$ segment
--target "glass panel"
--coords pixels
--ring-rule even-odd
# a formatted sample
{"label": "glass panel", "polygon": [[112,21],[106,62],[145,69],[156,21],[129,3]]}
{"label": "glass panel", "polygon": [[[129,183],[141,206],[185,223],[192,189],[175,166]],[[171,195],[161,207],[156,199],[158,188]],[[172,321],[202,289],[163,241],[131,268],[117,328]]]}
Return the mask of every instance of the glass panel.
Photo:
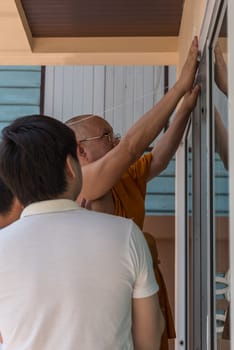
{"label": "glass panel", "polygon": [[193,285],[193,253],[192,230],[192,198],[193,194],[192,179],[193,174],[192,169],[192,139],[191,124],[186,139],[186,192],[187,196],[186,200],[187,212],[187,235],[186,233],[187,241],[187,257],[186,261],[187,261],[186,267],[187,271],[186,270],[187,282],[187,318],[186,322],[187,326],[187,348],[192,349],[193,347],[193,320],[194,316],[193,311],[193,296],[194,292]]}
{"label": "glass panel", "polygon": [[221,349],[223,350],[230,349],[229,320],[228,312],[230,300],[229,285],[229,218],[229,208],[228,204],[229,200],[228,177],[228,134],[227,113],[228,109],[227,66],[227,17],[225,13],[217,40],[215,40],[212,53],[214,65],[213,102],[214,149],[213,156],[213,201],[214,205],[213,210],[214,218],[213,223],[214,225],[215,243],[215,308],[216,340],[217,350]]}
{"label": "glass panel", "polygon": [[192,133],[188,134],[186,139],[187,145],[187,158],[186,163],[187,177],[187,238],[188,236],[187,249],[188,254],[187,261],[187,279],[188,291],[187,296],[189,300],[187,304],[188,308],[188,338],[187,349],[207,349],[207,318],[208,302],[207,297],[208,265],[207,242],[207,154],[206,150],[207,140],[207,110],[206,106],[207,102],[207,77],[206,73],[207,69],[207,57],[206,50],[201,58],[197,80],[201,86],[201,93],[191,119],[192,125]]}

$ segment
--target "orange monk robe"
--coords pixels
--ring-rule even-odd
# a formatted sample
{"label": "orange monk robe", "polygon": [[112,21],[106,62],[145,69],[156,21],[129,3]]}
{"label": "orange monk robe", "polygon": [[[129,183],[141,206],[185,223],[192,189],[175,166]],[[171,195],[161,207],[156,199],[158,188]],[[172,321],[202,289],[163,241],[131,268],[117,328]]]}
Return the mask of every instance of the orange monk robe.
{"label": "orange monk robe", "polygon": [[166,321],[166,325],[161,341],[160,350],[168,350],[168,339],[172,339],[176,337],[173,318],[169,302],[166,286],[161,272],[159,268],[159,264],[160,262],[158,258],[158,254],[157,249],[156,242],[154,238],[151,234],[144,232],[144,235],[150,249],[151,255],[152,255],[155,277],[159,285],[159,287],[158,296],[161,310],[163,313]]}
{"label": "orange monk robe", "polygon": [[[114,215],[130,218],[142,229],[145,215],[145,201],[147,181],[152,158],[152,154],[148,153],[135,162],[115,185],[112,189],[112,195],[113,197],[115,210]],[[149,234],[144,233],[145,237],[150,249],[153,260],[155,276],[159,286],[159,293],[158,293],[160,305],[166,321],[166,326],[162,338],[160,350],[168,350],[168,338],[176,338],[173,320],[165,283],[158,265],[158,257],[155,239]]]}
{"label": "orange monk robe", "polygon": [[129,168],[115,185],[112,189],[112,195],[113,197],[115,210],[114,215],[130,218],[142,229],[144,221],[145,213],[145,201],[147,181],[152,156],[150,152],[142,157],[131,166]]}

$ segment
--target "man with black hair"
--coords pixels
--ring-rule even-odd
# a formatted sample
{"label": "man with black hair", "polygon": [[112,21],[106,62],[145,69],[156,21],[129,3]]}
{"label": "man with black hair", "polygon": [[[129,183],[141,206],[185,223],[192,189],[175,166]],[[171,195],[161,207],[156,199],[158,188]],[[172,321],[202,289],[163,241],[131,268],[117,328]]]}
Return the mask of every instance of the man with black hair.
{"label": "man with black hair", "polygon": [[19,118],[3,130],[0,148],[0,175],[15,194],[25,208],[22,213],[20,219],[1,231],[0,240],[0,326],[5,346],[9,350],[21,349],[44,350],[58,349],[63,350],[81,349],[86,350],[131,350],[135,349],[154,350],[159,349],[161,336],[164,326],[157,295],[158,286],[155,280],[149,251],[141,231],[132,220],[90,211],[80,207],[75,201],[81,190],[82,182],[81,170],[76,151],[77,146],[74,132],[59,121],[49,117],[39,115]]}
{"label": "man with black hair", "polygon": [[10,224],[19,218],[20,215],[23,209],[17,198],[14,196],[10,190],[0,178],[0,229]]}

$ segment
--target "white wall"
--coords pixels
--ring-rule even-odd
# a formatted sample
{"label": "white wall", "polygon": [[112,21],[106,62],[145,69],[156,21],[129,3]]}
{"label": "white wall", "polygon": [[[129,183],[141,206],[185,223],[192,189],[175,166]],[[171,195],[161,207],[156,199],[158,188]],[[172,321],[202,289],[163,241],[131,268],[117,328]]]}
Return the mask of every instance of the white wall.
{"label": "white wall", "polygon": [[[101,115],[110,122],[116,132],[123,134],[132,124],[158,101],[164,95],[164,70],[162,66],[46,66],[44,114],[51,115],[63,121],[73,116],[81,114],[93,113]],[[169,73],[169,85],[173,84],[175,80],[175,68],[170,66]]]}

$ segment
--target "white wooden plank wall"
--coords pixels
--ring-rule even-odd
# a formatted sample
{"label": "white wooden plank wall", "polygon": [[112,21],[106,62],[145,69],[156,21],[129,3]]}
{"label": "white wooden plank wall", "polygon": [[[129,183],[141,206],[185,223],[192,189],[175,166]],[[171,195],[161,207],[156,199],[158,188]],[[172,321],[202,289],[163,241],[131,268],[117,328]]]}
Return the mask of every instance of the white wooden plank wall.
{"label": "white wooden plank wall", "polygon": [[58,119],[64,121],[73,116],[88,113],[93,113],[102,114],[104,107],[104,76],[105,78],[104,66],[46,66],[45,89],[44,114],[56,117]]}
{"label": "white wooden plank wall", "polygon": [[[55,117],[63,121],[75,115],[91,113],[100,115],[110,122],[116,132],[124,134],[126,130],[160,99],[164,93],[164,68],[161,66],[47,66],[46,68],[44,113]],[[169,67],[169,85],[171,86],[175,80],[175,68]]]}

